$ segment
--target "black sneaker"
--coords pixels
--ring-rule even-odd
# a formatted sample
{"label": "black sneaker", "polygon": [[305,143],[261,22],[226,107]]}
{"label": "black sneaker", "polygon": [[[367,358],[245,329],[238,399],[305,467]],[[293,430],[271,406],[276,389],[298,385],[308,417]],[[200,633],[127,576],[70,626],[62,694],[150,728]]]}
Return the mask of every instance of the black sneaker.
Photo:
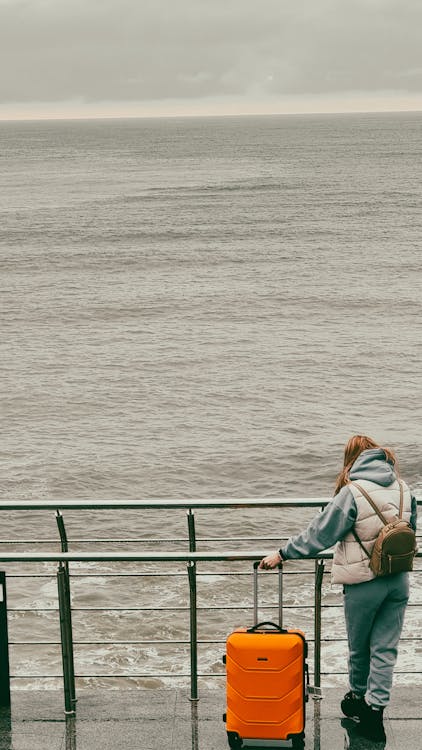
{"label": "black sneaker", "polygon": [[360,722],[357,728],[358,733],[362,736],[374,742],[386,742],[386,736],[383,721],[383,708],[377,709],[365,703],[364,708],[360,716]]}
{"label": "black sneaker", "polygon": [[365,709],[366,704],[363,696],[360,696],[351,691],[346,694],[341,702],[341,709],[344,715],[350,718],[354,717],[359,718]]}

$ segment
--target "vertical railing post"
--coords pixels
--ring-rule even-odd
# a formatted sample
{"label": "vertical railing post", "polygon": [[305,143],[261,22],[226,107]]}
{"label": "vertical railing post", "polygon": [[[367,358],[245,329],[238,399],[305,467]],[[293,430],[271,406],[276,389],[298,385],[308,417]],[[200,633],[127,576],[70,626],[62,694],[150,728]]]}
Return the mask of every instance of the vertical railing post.
{"label": "vertical railing post", "polygon": [[10,707],[11,700],[10,693],[10,677],[9,654],[8,628],[7,609],[6,573],[2,571],[0,573],[0,707]]}
{"label": "vertical railing post", "polygon": [[[59,601],[62,654],[65,701],[65,713],[71,715],[75,713],[75,705],[76,701],[75,686],[74,660],[73,637],[69,566],[67,562],[59,564],[57,576]],[[57,509],[56,514],[56,519],[60,535],[62,552],[68,552],[68,544],[66,531],[62,514]]]}
{"label": "vertical railing post", "polygon": [[57,572],[58,593],[60,624],[61,641],[63,674],[63,679],[65,703],[65,714],[74,714],[74,706],[69,665],[69,627],[66,596],[65,568],[61,562]]}
{"label": "vertical railing post", "polygon": [[[190,560],[187,565],[190,594],[190,660],[191,682],[191,690],[190,701],[198,701],[198,679],[197,674],[198,670],[197,663],[197,598],[196,575],[196,563]],[[196,550],[195,518],[190,508],[187,514],[189,538],[189,552],[195,552]]]}
{"label": "vertical railing post", "polygon": [[324,559],[315,559],[315,592],[314,615],[314,696],[317,699],[321,697],[321,620],[322,598],[322,585],[324,570]]}

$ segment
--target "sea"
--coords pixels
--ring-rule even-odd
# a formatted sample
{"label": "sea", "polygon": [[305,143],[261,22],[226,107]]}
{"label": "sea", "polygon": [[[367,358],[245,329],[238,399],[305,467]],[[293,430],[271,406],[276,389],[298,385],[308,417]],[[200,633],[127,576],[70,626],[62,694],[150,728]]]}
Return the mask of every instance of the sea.
{"label": "sea", "polygon": [[[402,475],[422,499],[421,425],[422,421],[422,112],[405,113],[59,121],[0,122],[0,369],[1,385],[0,500],[105,500],[330,497],[349,436],[363,433],[396,450]],[[188,590],[185,565],[75,564],[71,565],[76,671],[80,685],[145,687],[188,682]],[[58,685],[61,666],[55,565],[1,564],[7,572],[11,666],[15,686],[39,689]],[[70,550],[187,550],[186,512],[130,510],[65,512]],[[205,684],[221,681],[221,656],[225,634],[251,617],[251,575],[247,564],[238,567],[238,577],[221,576],[224,564],[198,565],[200,668]],[[309,511],[256,509],[197,512],[198,549],[270,550],[309,522]],[[1,513],[0,550],[59,550],[54,513],[28,510]],[[345,680],[345,649],[341,594],[324,579],[323,646],[323,685]],[[313,613],[299,607],[313,602],[313,583],[308,562],[285,567],[286,624],[312,631]],[[400,670],[420,671],[412,679],[422,681],[421,632],[422,579],[414,573],[405,636],[399,662]]]}

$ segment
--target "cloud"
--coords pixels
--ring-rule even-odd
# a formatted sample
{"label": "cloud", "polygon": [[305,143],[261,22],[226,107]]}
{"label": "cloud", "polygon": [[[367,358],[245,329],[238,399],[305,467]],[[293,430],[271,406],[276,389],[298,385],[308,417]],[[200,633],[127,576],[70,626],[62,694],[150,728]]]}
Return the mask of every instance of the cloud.
{"label": "cloud", "polygon": [[88,104],[99,102],[143,102],[211,99],[217,97],[244,99],[344,95],[358,90],[367,94],[385,90],[414,94],[422,93],[422,71],[420,63],[420,29],[422,25],[422,4],[415,0],[259,0],[83,0],[0,0],[0,39],[2,62],[0,74],[0,103],[56,102],[74,100]]}

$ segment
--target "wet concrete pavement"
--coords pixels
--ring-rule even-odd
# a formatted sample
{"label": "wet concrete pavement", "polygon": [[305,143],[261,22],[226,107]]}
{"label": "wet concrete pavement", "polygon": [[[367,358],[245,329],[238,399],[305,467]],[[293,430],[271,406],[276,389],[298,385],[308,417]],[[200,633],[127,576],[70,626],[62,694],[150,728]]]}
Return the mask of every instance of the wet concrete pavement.
{"label": "wet concrete pavement", "polygon": [[[199,702],[191,702],[186,689],[169,689],[118,691],[94,689],[79,691],[75,717],[65,717],[62,691],[15,691],[12,695],[12,710],[0,709],[0,750],[226,750],[228,746],[222,715],[225,709],[224,690],[216,689],[201,690]],[[356,725],[350,720],[342,720],[339,703],[344,691],[332,688],[323,690],[323,697],[321,701],[308,700],[305,750],[418,750],[422,749],[422,687],[395,687],[392,701],[384,717],[388,743],[372,743],[362,739],[356,734]],[[290,743],[267,744],[253,745],[256,750],[271,747],[290,747]]]}

